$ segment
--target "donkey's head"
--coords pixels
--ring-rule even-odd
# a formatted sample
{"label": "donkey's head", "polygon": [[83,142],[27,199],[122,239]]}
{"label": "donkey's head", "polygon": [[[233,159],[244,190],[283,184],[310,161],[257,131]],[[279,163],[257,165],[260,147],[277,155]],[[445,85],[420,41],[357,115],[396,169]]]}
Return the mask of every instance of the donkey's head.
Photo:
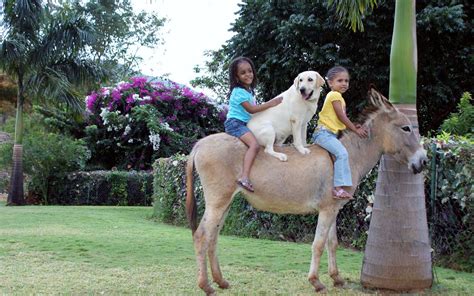
{"label": "donkey's head", "polygon": [[407,116],[399,111],[381,94],[372,87],[369,91],[369,101],[377,110],[372,113],[371,119],[367,123],[370,127],[371,131],[381,142],[383,153],[390,154],[399,162],[407,164],[409,169],[415,174],[421,172],[427,161],[426,152],[420,143],[419,138],[415,133],[412,125]]}

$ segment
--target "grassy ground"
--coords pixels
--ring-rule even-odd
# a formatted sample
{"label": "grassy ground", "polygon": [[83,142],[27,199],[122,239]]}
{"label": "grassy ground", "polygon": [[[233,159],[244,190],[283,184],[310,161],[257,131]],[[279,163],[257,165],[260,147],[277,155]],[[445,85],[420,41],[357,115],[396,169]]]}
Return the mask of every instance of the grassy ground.
{"label": "grassy ground", "polygon": [[[190,230],[157,223],[148,219],[153,209],[144,207],[76,207],[40,206],[6,207],[4,202],[0,202],[0,294],[24,295],[29,294],[122,294],[201,295],[196,285],[196,269]],[[310,245],[222,236],[219,243],[220,260],[224,275],[231,282],[231,288],[227,290],[216,289],[220,295],[312,295],[314,291],[306,279],[311,254]],[[339,268],[347,283],[344,289],[332,288],[330,278],[325,274],[327,270],[325,255],[322,264],[322,281],[329,287],[329,294],[346,295],[376,293],[360,287],[359,280],[363,254],[355,251],[340,249],[338,253]],[[450,294],[467,295],[474,291],[474,275],[436,267],[435,273],[437,277],[434,287],[425,294],[445,295]]]}

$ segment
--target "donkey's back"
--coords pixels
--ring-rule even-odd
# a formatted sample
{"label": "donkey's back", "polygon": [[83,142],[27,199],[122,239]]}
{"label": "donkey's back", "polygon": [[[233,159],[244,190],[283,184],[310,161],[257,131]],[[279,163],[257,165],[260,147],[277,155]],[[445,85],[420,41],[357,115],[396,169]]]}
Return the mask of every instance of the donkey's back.
{"label": "donkey's back", "polygon": [[301,155],[292,147],[276,147],[277,150],[288,155],[288,162],[282,162],[260,150],[253,164],[250,177],[255,188],[255,193],[245,191],[236,185],[236,181],[242,169],[243,160],[247,147],[238,139],[223,133],[207,136],[198,142],[192,152],[189,161],[193,161],[202,183],[205,196],[206,204],[216,202],[228,194],[233,195],[240,190],[244,192],[248,201],[257,209],[278,213],[302,214],[317,211],[324,197],[328,197],[328,202],[332,202],[330,182],[333,172],[333,165],[328,153],[316,145],[310,146],[311,154],[307,155]]}

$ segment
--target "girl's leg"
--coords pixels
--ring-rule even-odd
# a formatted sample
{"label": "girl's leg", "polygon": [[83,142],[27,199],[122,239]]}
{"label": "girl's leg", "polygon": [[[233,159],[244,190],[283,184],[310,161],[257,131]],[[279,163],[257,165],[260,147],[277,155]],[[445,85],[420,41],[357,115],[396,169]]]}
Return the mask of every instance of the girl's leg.
{"label": "girl's leg", "polygon": [[336,159],[334,163],[334,187],[340,190],[343,185],[348,187],[352,186],[352,179],[349,161],[347,150],[337,138],[337,136],[331,133],[326,131],[322,131],[315,139],[315,143],[327,150],[334,155]]}
{"label": "girl's leg", "polygon": [[241,177],[242,180],[249,180],[250,170],[253,164],[255,158],[260,148],[260,146],[252,132],[248,132],[243,135],[239,138],[248,146],[248,149],[244,157],[243,165],[243,169]]}

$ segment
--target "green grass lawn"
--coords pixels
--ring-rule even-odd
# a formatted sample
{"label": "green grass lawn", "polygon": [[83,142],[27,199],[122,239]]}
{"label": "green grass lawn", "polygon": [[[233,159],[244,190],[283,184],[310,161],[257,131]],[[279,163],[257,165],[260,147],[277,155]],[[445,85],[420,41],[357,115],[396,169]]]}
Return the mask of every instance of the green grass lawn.
{"label": "green grass lawn", "polygon": [[[158,223],[149,219],[152,209],[148,207],[76,207],[42,206],[7,207],[3,201],[0,205],[0,294],[24,295],[29,294],[121,294],[202,295],[196,284],[196,267],[190,230]],[[221,236],[219,243],[220,262],[225,278],[231,282],[231,288],[227,290],[216,289],[220,295],[314,295],[313,289],[306,279],[311,253],[310,244],[302,244]],[[341,274],[348,281],[344,289],[333,288],[327,273],[326,255],[323,259],[321,279],[329,288],[329,294],[345,295],[375,293],[360,286],[359,280],[363,254],[351,250],[339,249],[338,262]],[[445,295],[450,294],[470,294],[474,289],[474,275],[436,267],[435,272],[437,277],[434,286],[427,294]]]}

